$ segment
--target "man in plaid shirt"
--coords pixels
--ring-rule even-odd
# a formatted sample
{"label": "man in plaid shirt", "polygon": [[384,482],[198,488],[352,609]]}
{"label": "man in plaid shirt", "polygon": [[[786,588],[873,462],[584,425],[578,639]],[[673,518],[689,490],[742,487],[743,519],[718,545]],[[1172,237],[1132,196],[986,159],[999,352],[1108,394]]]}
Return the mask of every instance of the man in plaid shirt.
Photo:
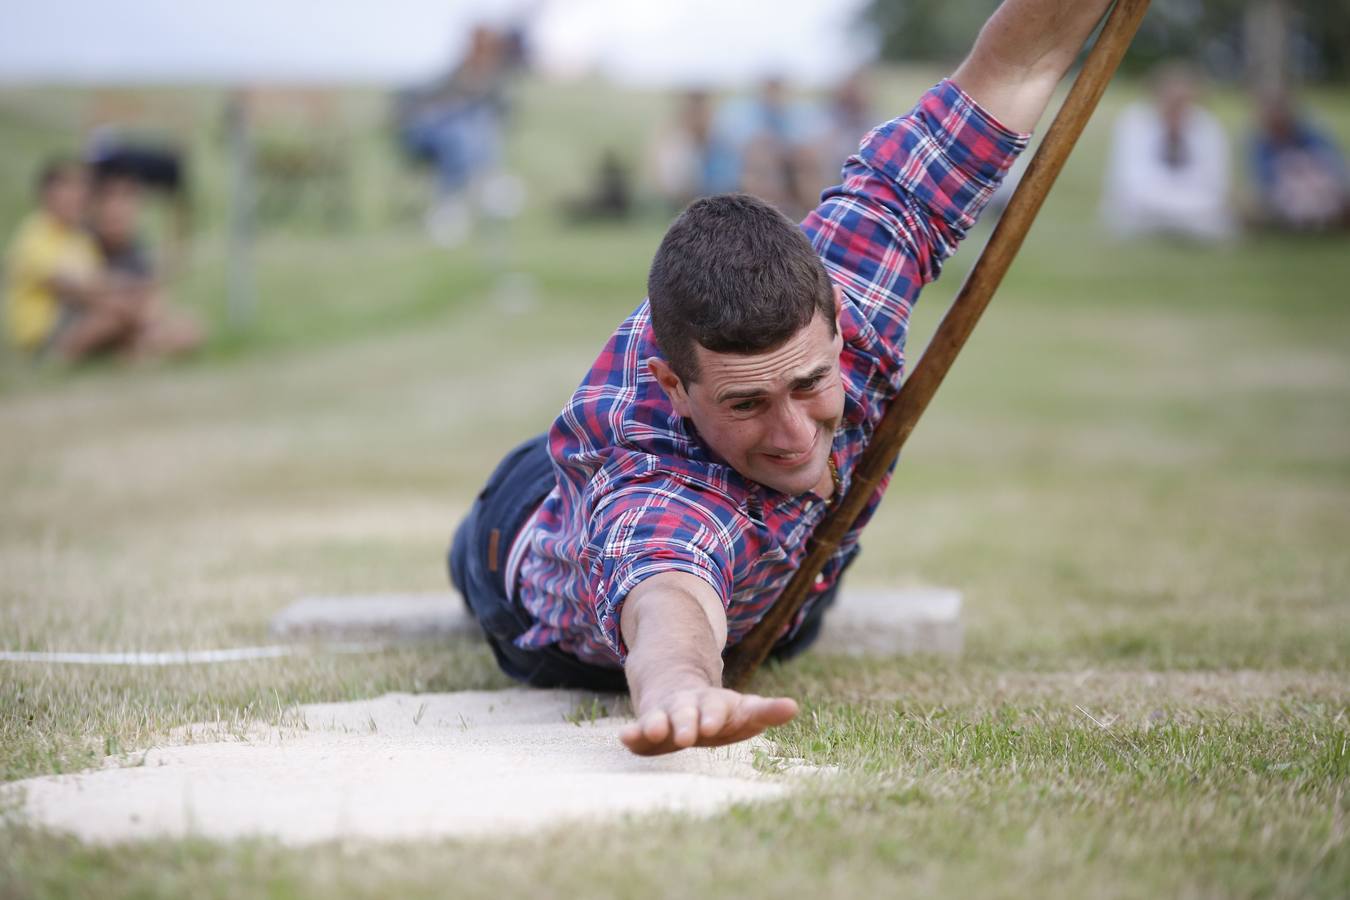
{"label": "man in plaid shirt", "polygon": [[[875,427],[901,384],[909,313],[922,285],[935,278],[1027,140],[1056,87],[1108,0],[1006,0],[981,31],[971,54],[952,76],[926,93],[910,113],[873,129],[816,209],[798,226],[749,195],[721,195],[696,201],[671,225],[651,265],[647,298],[617,329],[547,435],[519,447],[501,463],[456,534],[450,558],[451,577],[478,619],[503,670],[528,684],[631,691],[638,719],[620,734],[631,751],[648,754],[741,741],[797,714],[794,700],[742,694],[721,688],[722,655],[766,613],[800,562],[813,529],[844,490]],[[884,484],[817,580],[817,593],[780,638],[774,654],[789,657],[814,640]]]}

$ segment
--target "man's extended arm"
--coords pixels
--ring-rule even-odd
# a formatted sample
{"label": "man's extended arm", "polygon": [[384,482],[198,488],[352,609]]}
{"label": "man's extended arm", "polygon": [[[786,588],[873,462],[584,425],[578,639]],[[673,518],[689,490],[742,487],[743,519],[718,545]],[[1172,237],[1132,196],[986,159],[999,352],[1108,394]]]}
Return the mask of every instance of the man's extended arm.
{"label": "man's extended arm", "polygon": [[728,628],[723,607],[711,586],[700,578],[678,571],[647,578],[630,593],[620,613],[620,627],[628,652],[625,668],[637,721],[621,731],[621,739],[631,751],[648,756],[695,746],[714,746],[742,741],[793,718],[798,710],[796,702],[786,698],[765,698],[721,688],[722,654]]}
{"label": "man's extended arm", "polygon": [[975,101],[1008,128],[1024,132],[1032,130],[1043,113],[1056,86],[1076,58],[1085,41],[1110,4],[1110,0],[1005,0],[982,28],[970,54],[951,77]]}

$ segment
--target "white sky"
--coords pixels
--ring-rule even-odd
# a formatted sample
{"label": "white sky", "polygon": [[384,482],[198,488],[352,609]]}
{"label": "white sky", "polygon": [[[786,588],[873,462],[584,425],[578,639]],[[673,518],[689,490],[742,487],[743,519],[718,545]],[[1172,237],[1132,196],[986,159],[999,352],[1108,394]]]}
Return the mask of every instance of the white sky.
{"label": "white sky", "polygon": [[36,3],[9,3],[0,21],[0,82],[89,82],[408,81],[443,70],[474,22],[506,22],[532,11],[529,32],[537,60],[548,70],[566,74],[595,69],[620,80],[660,84],[741,82],[776,71],[804,83],[834,78],[871,58],[872,43],[849,36],[848,27],[865,0],[461,0],[48,0]]}

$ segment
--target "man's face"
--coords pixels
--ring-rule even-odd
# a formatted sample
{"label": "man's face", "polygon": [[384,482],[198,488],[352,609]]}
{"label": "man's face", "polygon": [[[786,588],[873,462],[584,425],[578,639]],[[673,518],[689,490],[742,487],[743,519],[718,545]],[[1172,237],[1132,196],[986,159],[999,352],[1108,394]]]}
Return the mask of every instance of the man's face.
{"label": "man's face", "polygon": [[843,341],[836,328],[832,336],[830,323],[818,312],[810,323],[779,348],[761,354],[743,355],[711,352],[698,345],[695,349],[699,362],[698,381],[684,384],[663,360],[654,359],[648,363],[679,414],[691,420],[706,443],[742,476],[786,494],[795,495],[814,490],[828,490],[830,479],[828,461],[834,434],[843,416],[844,394],[839,365]]}

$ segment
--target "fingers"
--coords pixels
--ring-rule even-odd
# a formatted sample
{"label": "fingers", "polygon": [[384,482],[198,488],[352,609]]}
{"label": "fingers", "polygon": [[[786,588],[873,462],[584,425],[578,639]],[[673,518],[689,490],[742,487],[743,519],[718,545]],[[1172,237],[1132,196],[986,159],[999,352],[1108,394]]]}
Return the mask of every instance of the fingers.
{"label": "fingers", "polygon": [[678,749],[693,746],[699,737],[700,725],[700,711],[698,705],[690,704],[675,709],[670,715],[672,736],[672,741]]}
{"label": "fingers", "polygon": [[663,742],[670,736],[671,724],[668,716],[664,710],[656,710],[643,717],[640,721],[642,736],[648,743],[659,744]]}
{"label": "fingers", "polygon": [[720,734],[726,726],[731,711],[728,703],[720,697],[714,697],[703,705],[702,711],[699,723],[699,739],[711,739]]}
{"label": "fingers", "polygon": [[796,701],[790,698],[756,698],[757,704],[753,714],[753,721],[762,728],[774,727],[785,724],[795,718],[799,711],[799,707]]}
{"label": "fingers", "polygon": [[790,721],[798,713],[798,707],[795,701],[788,698],[767,698],[756,695],[742,695],[728,723],[728,729],[739,730],[750,727],[756,727],[760,730]]}
{"label": "fingers", "polygon": [[794,718],[800,712],[797,703],[789,698],[766,698],[755,695],[741,695],[725,726],[719,734],[703,743],[707,746],[718,746],[745,740],[762,733],[765,729],[784,724]]}
{"label": "fingers", "polygon": [[661,752],[670,752],[659,749],[667,743],[671,733],[671,724],[669,718],[664,710],[658,709],[647,713],[636,722],[625,726],[620,733],[620,739],[629,750],[640,755],[648,755]]}
{"label": "fingers", "polygon": [[692,746],[719,746],[748,739],[771,727],[781,725],[793,719],[800,712],[797,703],[789,698],[767,698],[754,695],[742,695],[728,690],[714,689],[692,697],[686,695],[677,699],[674,708],[649,710],[639,720],[621,729],[620,739],[629,750],[640,755],[653,755],[672,752]]}

